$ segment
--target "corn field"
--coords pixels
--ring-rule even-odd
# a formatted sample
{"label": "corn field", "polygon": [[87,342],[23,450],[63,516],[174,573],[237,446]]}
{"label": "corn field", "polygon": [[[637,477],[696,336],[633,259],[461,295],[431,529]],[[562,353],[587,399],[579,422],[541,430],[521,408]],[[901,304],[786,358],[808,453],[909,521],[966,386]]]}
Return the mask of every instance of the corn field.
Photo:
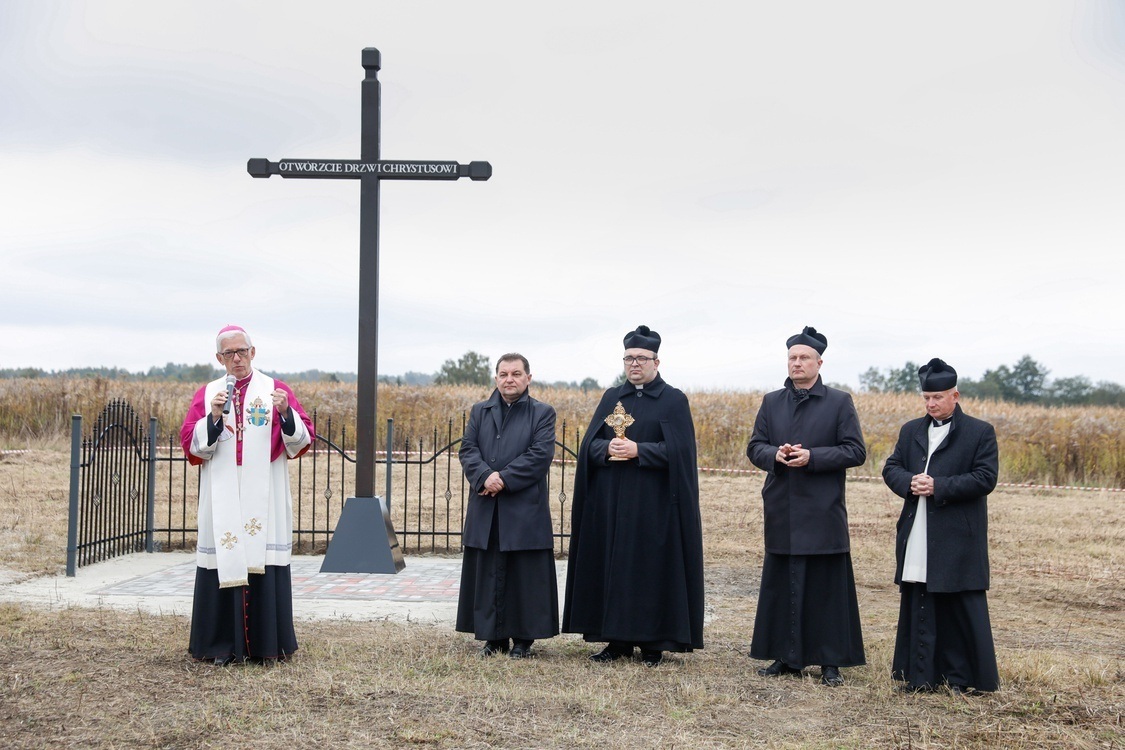
{"label": "corn field", "polygon": [[[1125,409],[1110,407],[1052,407],[969,400],[961,402],[966,412],[993,423],[1000,443],[1001,477],[1002,482],[1125,488]],[[142,418],[156,417],[162,436],[177,431],[197,385],[146,381],[135,382],[98,379],[0,379],[0,449],[14,449],[68,438],[72,414],[82,414],[88,425],[112,398],[127,400]],[[689,391],[698,441],[700,466],[715,469],[749,469],[745,451],[762,393],[740,391]],[[407,386],[379,385],[377,425],[393,417],[397,436],[446,435],[451,424],[454,435],[459,435],[463,416],[474,402],[486,398],[492,389],[478,386]],[[894,445],[901,423],[923,414],[920,396],[901,394],[857,394],[855,399],[868,448],[868,464],[852,471],[858,475],[877,475]],[[331,416],[334,431],[354,434],[356,404],[355,385],[340,383],[296,383],[293,388],[308,412],[317,411],[319,424]],[[532,385],[533,396],[556,407],[560,439],[564,424],[572,442],[575,429],[583,433],[602,392],[571,389],[538,388]]]}

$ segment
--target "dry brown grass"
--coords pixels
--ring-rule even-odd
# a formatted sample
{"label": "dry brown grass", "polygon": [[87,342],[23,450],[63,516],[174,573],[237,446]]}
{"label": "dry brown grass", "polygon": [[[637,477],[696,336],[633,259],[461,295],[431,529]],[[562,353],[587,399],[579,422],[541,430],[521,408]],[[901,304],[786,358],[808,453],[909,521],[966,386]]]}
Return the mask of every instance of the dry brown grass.
{"label": "dry brown grass", "polygon": [[[215,668],[189,661],[186,618],[95,610],[42,611],[18,605],[0,605],[0,743],[5,748],[253,747],[286,749],[335,747],[532,748],[595,747],[1096,748],[1123,747],[1125,599],[1121,494],[1003,489],[993,495],[990,511],[994,584],[990,597],[1003,689],[994,695],[964,698],[943,694],[904,696],[894,693],[888,673],[897,611],[892,544],[899,503],[878,481],[849,482],[853,551],[869,666],[845,671],[846,687],[826,690],[814,678],[767,680],[752,674],[759,663],[746,660],[762,553],[760,477],[707,474],[702,477],[709,610],[707,648],[649,671],[638,664],[604,666],[588,662],[589,646],[570,636],[540,643],[537,660],[476,659],[474,641],[446,629],[418,624],[326,622],[297,624],[301,650],[292,662],[276,667]],[[65,544],[66,454],[56,449],[0,456],[0,566],[27,574],[60,571]]]}
{"label": "dry brown grass", "polygon": [[[1006,482],[1125,488],[1125,408],[1023,406],[998,402],[966,402],[965,410],[995,424],[1000,442],[1001,480]],[[0,380],[0,448],[22,448],[48,441],[57,446],[66,444],[72,414],[83,414],[88,426],[111,398],[125,398],[146,423],[149,415],[158,418],[162,435],[177,431],[196,385],[126,381],[33,379],[29,380]],[[466,386],[381,386],[378,392],[379,432],[386,418],[394,418],[398,448],[406,437],[429,439],[435,431],[460,437],[462,414],[489,393],[490,388]],[[748,467],[745,450],[761,399],[761,393],[734,391],[689,392],[697,433],[701,466],[726,469]],[[868,447],[868,463],[852,471],[853,475],[876,475],[893,447],[902,423],[923,413],[919,396],[888,394],[858,394],[855,399]],[[354,436],[355,412],[355,385],[336,383],[297,384],[297,392],[306,408],[321,414],[320,432],[327,432],[329,415],[335,435],[344,427]],[[560,439],[565,424],[570,443],[576,430],[584,432],[601,392],[570,389],[535,388],[535,396],[557,408]]]}

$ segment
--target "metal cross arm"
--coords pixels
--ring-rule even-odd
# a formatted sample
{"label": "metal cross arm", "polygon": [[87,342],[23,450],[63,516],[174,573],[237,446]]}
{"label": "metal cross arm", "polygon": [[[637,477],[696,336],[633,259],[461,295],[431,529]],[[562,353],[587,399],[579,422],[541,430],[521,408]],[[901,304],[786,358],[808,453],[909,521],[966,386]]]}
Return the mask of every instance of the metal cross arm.
{"label": "metal cross arm", "polygon": [[476,181],[487,181],[492,175],[491,163],[484,161],[473,161],[466,165],[451,161],[379,161],[312,159],[285,159],[275,162],[262,158],[253,158],[247,162],[247,172],[255,178],[267,178],[273,175],[279,175],[284,178],[355,179],[374,174],[381,179],[456,180],[464,176]]}

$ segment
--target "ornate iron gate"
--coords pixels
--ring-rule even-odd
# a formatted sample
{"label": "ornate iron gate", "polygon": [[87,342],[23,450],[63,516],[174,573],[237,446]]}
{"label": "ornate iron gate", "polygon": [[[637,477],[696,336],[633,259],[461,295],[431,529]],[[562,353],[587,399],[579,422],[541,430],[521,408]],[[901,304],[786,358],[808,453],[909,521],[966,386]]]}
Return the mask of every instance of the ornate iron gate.
{"label": "ornate iron gate", "polygon": [[67,561],[67,575],[73,575],[76,567],[128,553],[153,549],[150,499],[153,494],[154,473],[150,458],[155,452],[156,419],[151,419],[147,437],[140,419],[129,404],[122,400],[112,400],[96,419],[91,437],[81,439],[81,416],[73,416]]}

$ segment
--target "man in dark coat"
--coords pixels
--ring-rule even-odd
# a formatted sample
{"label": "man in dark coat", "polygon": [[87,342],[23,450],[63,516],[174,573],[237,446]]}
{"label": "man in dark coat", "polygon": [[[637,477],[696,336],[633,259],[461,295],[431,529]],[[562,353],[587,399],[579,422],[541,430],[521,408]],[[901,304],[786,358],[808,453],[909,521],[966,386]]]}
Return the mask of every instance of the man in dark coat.
{"label": "man in dark coat", "polygon": [[900,585],[900,611],[892,671],[906,691],[931,690],[944,684],[956,692],[997,690],[999,680],[986,596],[990,576],[987,543],[987,496],[995,487],[998,474],[998,450],[995,431],[991,424],[964,414],[960,406],[956,371],[937,357],[918,370],[927,416],[907,422],[902,428],[895,448],[882,470],[885,483],[905,501],[897,526],[895,583]]}
{"label": "man in dark coat", "polygon": [[547,480],[555,449],[556,410],[528,395],[531,376],[528,360],[518,353],[504,354],[497,363],[496,388],[489,399],[473,406],[458,454],[464,474],[472,490],[463,528],[464,551],[456,629],[486,641],[480,652],[484,657],[507,651],[512,658],[528,657],[534,640],[552,637],[559,632],[558,594]]}
{"label": "man in dark coat", "polygon": [[[702,540],[694,427],[687,398],[682,392],[665,383],[658,373],[660,335],[643,325],[624,336],[626,383],[605,391],[581,445],[576,469],[563,627],[564,632],[581,633],[588,642],[609,642],[605,648],[589,658],[600,663],[631,657],[639,646],[644,665],[654,667],[662,661],[664,651],[687,652],[703,647],[704,598]],[[620,438],[607,422],[608,417],[626,430]],[[614,418],[615,406],[624,410]]]}
{"label": "man in dark coat", "polygon": [[762,677],[798,673],[809,664],[822,665],[822,682],[833,687],[844,683],[838,667],[863,665],[865,660],[851,557],[845,494],[846,469],[864,464],[867,452],[855,407],[849,393],[824,386],[819,373],[828,339],[813,328],[809,327],[787,340],[789,376],[783,388],[764,396],[747,450],[748,459],[767,474],[763,487],[765,556],[750,655],[757,659],[773,659],[772,664],[757,671]]}

